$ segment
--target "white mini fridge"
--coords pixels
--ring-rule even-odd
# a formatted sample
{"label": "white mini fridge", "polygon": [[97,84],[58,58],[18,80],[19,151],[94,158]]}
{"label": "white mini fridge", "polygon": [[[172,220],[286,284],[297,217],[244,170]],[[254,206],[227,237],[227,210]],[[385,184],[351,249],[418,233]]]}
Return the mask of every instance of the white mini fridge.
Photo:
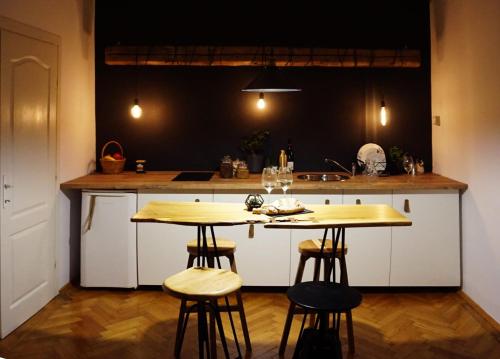
{"label": "white mini fridge", "polygon": [[137,210],[137,194],[125,192],[92,192],[82,191],[81,248],[81,287],[106,287],[137,288],[137,257],[136,224],[130,220]]}

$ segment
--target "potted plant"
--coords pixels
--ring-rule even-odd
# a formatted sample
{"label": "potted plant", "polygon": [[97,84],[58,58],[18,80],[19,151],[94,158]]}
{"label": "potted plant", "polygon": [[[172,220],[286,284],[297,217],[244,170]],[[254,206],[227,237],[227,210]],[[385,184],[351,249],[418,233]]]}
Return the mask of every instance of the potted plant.
{"label": "potted plant", "polygon": [[269,131],[262,130],[260,131],[254,131],[251,135],[244,138],[241,143],[241,149],[246,155],[249,172],[254,173],[260,173],[262,170],[264,162],[264,157],[263,153],[266,142],[269,137],[270,133]]}
{"label": "potted plant", "polygon": [[404,172],[403,167],[403,163],[402,165],[403,159],[404,151],[400,148],[397,146],[393,146],[389,149],[389,153],[390,161],[388,164],[389,171],[388,172],[392,174],[399,174]]}

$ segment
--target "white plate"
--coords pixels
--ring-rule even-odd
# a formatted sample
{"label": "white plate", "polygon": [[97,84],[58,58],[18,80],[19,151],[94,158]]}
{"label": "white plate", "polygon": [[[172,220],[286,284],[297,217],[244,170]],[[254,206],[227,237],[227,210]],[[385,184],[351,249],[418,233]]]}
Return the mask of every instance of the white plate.
{"label": "white plate", "polygon": [[384,171],[386,167],[386,159],[384,150],[378,145],[374,143],[367,143],[360,148],[357,155],[357,158],[359,166],[364,167],[367,160],[372,161],[370,162],[375,163],[375,167],[377,171]]}

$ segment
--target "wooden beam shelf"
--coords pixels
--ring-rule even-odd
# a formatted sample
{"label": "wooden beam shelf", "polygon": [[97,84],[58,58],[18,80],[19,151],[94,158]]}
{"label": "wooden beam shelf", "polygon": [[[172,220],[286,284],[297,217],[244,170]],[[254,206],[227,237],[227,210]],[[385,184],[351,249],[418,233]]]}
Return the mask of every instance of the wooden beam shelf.
{"label": "wooden beam shelf", "polygon": [[419,50],[411,49],[343,49],[321,48],[307,48],[239,46],[133,46],[116,45],[107,47],[105,51],[105,61],[106,65],[145,66],[217,66],[234,67],[238,66],[261,67],[269,63],[270,58],[274,60],[275,65],[279,67],[344,67],[351,68],[355,67],[366,68],[417,68],[421,66],[421,56]]}

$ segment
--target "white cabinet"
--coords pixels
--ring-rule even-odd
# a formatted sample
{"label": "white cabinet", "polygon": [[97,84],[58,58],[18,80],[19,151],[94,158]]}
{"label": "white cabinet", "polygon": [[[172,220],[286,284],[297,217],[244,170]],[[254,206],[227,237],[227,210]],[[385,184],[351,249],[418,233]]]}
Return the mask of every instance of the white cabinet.
{"label": "white cabinet", "polygon": [[[248,225],[242,225],[226,227],[215,227],[216,237],[223,237],[235,241],[237,245],[235,256],[238,272],[242,276],[244,286],[289,286],[290,260],[290,231],[285,229],[279,230],[264,229],[262,224],[256,224],[254,227],[254,238],[248,238]],[[247,196],[246,193],[226,191],[216,191],[214,194],[214,201],[219,202],[244,203]],[[279,199],[283,195],[273,194],[271,200]],[[264,198],[268,200],[267,193]]]}
{"label": "white cabinet", "polygon": [[[373,227],[369,228],[346,228],[346,243],[348,247],[348,253],[346,257],[349,284],[355,286],[389,286],[390,267],[391,259],[391,227]],[[392,205],[392,191],[385,192],[361,191],[356,192],[344,191],[343,204],[385,204]]]}
{"label": "white cabinet", "polygon": [[[289,281],[290,285],[294,284],[300,257],[298,250],[299,243],[304,240],[313,239],[323,239],[324,229],[295,229],[291,231],[291,267]],[[293,197],[305,204],[307,209],[307,204],[342,204],[342,191],[322,192],[316,191],[313,193],[293,193]],[[313,279],[314,259],[309,259],[306,263],[306,265],[302,279],[302,281],[309,281]],[[328,238],[331,239],[331,229],[328,233]],[[321,272],[321,278],[323,277],[322,270]]]}
{"label": "white cabinet", "polygon": [[[460,286],[460,239],[459,194],[457,190],[394,191],[319,191],[291,191],[294,197],[306,204],[355,204],[358,199],[360,204],[388,204],[409,217],[414,224],[410,227],[346,228],[346,239],[348,247],[347,264],[350,284],[356,286]],[[298,247],[299,241],[323,237],[323,230],[264,229],[262,225],[256,224],[254,239],[248,238],[248,225],[215,227],[215,235],[237,242],[236,261],[245,286],[288,286],[294,282],[299,259]],[[186,242],[196,237],[196,227],[153,223],[139,223],[137,227],[138,233],[138,279],[140,285],[160,285],[166,277],[185,268],[187,261]],[[237,202],[243,204],[248,192],[243,190],[235,191],[209,190],[196,193],[179,191],[168,193],[140,192],[138,198],[138,209],[151,200]],[[313,262],[309,260],[302,280],[312,280]],[[271,200],[282,197],[281,191],[273,194]],[[269,197],[261,192],[267,202]]]}
{"label": "white cabinet", "polygon": [[112,287],[137,288],[136,224],[129,220],[137,210],[137,193],[113,192],[84,192],[82,194],[81,261],[81,287]]}
{"label": "white cabinet", "polygon": [[[186,268],[188,256],[186,245],[189,240],[196,238],[197,234],[196,226],[185,226],[162,223],[138,223],[138,242],[137,246],[138,256],[138,280],[140,285],[158,285],[162,284],[165,278],[178,272]],[[138,209],[142,208],[149,202],[154,200],[191,202],[195,201],[208,202],[212,202],[213,198],[212,191],[194,193],[179,191],[173,193],[140,193],[138,197]]]}
{"label": "white cabinet", "polygon": [[459,196],[457,190],[439,191],[428,191],[409,191],[401,192],[393,191],[393,207],[411,219],[413,223],[411,227],[392,227],[392,248],[390,286],[460,286],[460,247]]}

